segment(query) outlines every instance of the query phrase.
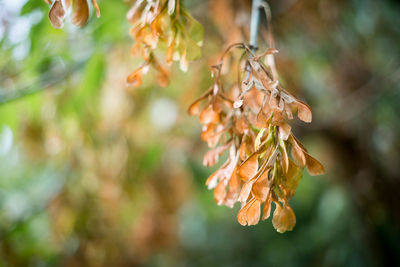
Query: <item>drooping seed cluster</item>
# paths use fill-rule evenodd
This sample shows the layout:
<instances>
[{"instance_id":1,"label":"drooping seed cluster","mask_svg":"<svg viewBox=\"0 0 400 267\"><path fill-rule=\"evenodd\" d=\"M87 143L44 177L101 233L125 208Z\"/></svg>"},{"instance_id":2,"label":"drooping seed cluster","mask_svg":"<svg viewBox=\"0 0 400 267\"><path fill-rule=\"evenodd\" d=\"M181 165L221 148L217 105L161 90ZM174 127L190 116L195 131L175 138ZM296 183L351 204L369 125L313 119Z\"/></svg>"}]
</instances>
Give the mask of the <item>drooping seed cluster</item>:
<instances>
[{"instance_id":1,"label":"drooping seed cluster","mask_svg":"<svg viewBox=\"0 0 400 267\"><path fill-rule=\"evenodd\" d=\"M49 18L54 28L62 28L65 20L68 9L72 6L71 22L77 26L81 27L85 26L89 18L89 9L88 0L64 0L65 8L61 0L44 0L47 4L52 5L49 14ZM91 0L93 6L96 11L96 16L100 18L100 10L96 0Z\"/></svg>"},{"instance_id":2,"label":"drooping seed cluster","mask_svg":"<svg viewBox=\"0 0 400 267\"><path fill-rule=\"evenodd\" d=\"M142 75L148 72L150 65L158 71L158 76L157 80L160 86L166 87L169 82L169 73L156 58L155 53L156 49L166 50L165 57L165 61L166 65L170 65L174 61L179 61L181 71L187 71L188 67L188 62L197 58L201 55L201 48L203 40L203 28L189 13L181 4L181 0L137 0L126 16L132 26L130 33L135 42L131 49L131 55L141 55L144 61L141 65L130 74L127 79L128 84L138 88L142 83Z\"/></svg>"},{"instance_id":3,"label":"drooping seed cluster","mask_svg":"<svg viewBox=\"0 0 400 267\"><path fill-rule=\"evenodd\" d=\"M312 157L291 132L291 127L288 123L296 113L303 122L311 122L312 114L309 106L296 98L279 85L273 57L279 51L271 49L256 57L246 44L234 44L226 50L219 64L213 67L214 82L209 90L189 107L189 114L198 116L203 126L201 137L212 149L204 155L203 165L211 166L215 165L220 157L226 150L228 155L225 163L207 179L206 185L210 189L214 189L214 196L217 204L233 207L236 202L241 202L241 207L237 219L241 225L254 225L259 222L260 217L264 220L270 216L272 201L277 205L271 221L278 232L291 231L297 222L293 211L289 204L289 200L295 193L298 184L302 176L302 171L306 166L310 175L319 175L324 173L324 168L316 159ZM226 90L222 75L222 70L225 56L234 48L244 49L243 54L239 63L240 71L238 83ZM267 59L264 63L263 57Z\"/></svg>"}]
</instances>

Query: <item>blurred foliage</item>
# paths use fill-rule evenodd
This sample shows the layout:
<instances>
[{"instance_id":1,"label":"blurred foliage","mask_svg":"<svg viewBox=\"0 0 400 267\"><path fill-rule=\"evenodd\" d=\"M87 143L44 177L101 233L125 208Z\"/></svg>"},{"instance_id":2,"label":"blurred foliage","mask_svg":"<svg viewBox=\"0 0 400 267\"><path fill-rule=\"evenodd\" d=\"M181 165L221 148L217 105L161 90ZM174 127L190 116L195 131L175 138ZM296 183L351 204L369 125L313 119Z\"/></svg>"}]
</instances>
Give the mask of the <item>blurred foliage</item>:
<instances>
[{"instance_id":1,"label":"blurred foliage","mask_svg":"<svg viewBox=\"0 0 400 267\"><path fill-rule=\"evenodd\" d=\"M48 6L41 1L0 0L0 266L342 266L400 266L400 200L398 195L400 166L400 47L400 5L395 1L349 0L270 1L278 51L277 65L285 87L305 99L314 110L314 122L306 127L299 120L293 130L326 166L327 174L322 177L304 176L291 203L297 215L297 224L294 230L283 235L276 233L269 222L252 227L241 227L236 220L238 205L233 210L215 205L212 194L203 184L211 171L200 164L206 148L200 139L200 125L186 114L187 106L211 84L208 66L214 63L223 47L247 34L250 1L232 0L206 1L188 0L184 3L205 28L203 59L192 63L188 73L181 73L176 66L172 69L171 82L167 88L161 88L147 75L141 88L126 87L125 78L141 59L128 56L131 40L125 14L129 8L129 1L98 1L103 15L99 20L92 17L85 28L79 29L67 22L63 30L53 29L47 18Z\"/></svg>"}]
</instances>

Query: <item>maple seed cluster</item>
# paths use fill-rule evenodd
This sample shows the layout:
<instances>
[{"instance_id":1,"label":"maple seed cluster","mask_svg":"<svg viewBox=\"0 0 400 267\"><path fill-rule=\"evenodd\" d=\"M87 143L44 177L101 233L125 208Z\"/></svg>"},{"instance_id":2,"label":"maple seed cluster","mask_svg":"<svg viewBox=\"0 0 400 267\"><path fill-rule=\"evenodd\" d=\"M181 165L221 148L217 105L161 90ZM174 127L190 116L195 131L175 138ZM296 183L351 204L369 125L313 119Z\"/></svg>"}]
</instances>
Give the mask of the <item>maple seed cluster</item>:
<instances>
[{"instance_id":1,"label":"maple seed cluster","mask_svg":"<svg viewBox=\"0 0 400 267\"><path fill-rule=\"evenodd\" d=\"M160 86L166 87L169 83L169 73L156 58L155 52L157 48L166 50L165 57L165 61L166 65L171 65L173 61L179 61L181 70L186 72L188 68L188 61L194 60L201 56L201 48L203 41L203 28L189 13L182 5L180 0L137 0L127 14L127 19L132 25L130 33L135 42L131 49L132 56L141 55L144 62L127 77L127 83L132 86L137 87L142 84L142 76L147 73L151 66L158 71L158 76L157 80Z\"/></svg>"},{"instance_id":2,"label":"maple seed cluster","mask_svg":"<svg viewBox=\"0 0 400 267\"><path fill-rule=\"evenodd\" d=\"M72 9L71 22L78 27L82 27L86 25L89 18L89 8L87 0L64 0L65 8L61 0L44 0L47 4L52 5L49 13L49 17L50 21L54 28L61 28L63 27L66 14L72 3ZM96 0L91 0L93 6L96 11L96 15L99 19L100 15L100 10Z\"/></svg>"},{"instance_id":3,"label":"maple seed cluster","mask_svg":"<svg viewBox=\"0 0 400 267\"><path fill-rule=\"evenodd\" d=\"M291 132L291 127L288 123L296 113L300 120L309 123L312 119L312 114L309 106L296 98L279 85L274 62L274 54L279 51L271 48L259 56L255 56L250 48L245 44L239 44L231 45L223 55L219 64L213 67L214 82L210 89L189 107L189 114L199 116L200 121L203 125L201 136L211 149L204 157L203 164L207 166L214 166L220 157L226 150L228 155L225 163L207 179L206 184L209 189L214 189L214 198L218 205L225 205L232 208L236 202L241 202L241 208L237 217L239 223L243 225L256 225L260 219L266 220L270 216L272 201L276 205L272 221L273 225L277 231L282 233L293 229L296 223L296 217L289 203L295 192L302 175L302 171L306 166L310 175L319 175L324 173L324 168L318 161L309 154L307 150ZM226 55L230 53L233 48L238 48L244 51L238 64L240 71L238 83L226 90L223 83L222 66Z\"/></svg>"}]
</instances>

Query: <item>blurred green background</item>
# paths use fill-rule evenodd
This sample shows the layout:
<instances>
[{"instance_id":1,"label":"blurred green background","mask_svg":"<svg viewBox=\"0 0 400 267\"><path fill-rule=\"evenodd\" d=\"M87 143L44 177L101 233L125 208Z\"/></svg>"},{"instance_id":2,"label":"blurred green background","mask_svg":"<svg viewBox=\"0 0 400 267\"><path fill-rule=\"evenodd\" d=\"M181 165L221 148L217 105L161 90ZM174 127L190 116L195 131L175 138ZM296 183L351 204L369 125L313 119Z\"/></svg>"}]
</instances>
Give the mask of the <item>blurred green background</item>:
<instances>
[{"instance_id":1,"label":"blurred green background","mask_svg":"<svg viewBox=\"0 0 400 267\"><path fill-rule=\"evenodd\" d=\"M241 227L236 220L239 203L233 209L217 206L204 184L212 170L202 166L202 157L208 148L200 139L201 127L196 118L188 117L186 109L211 83L209 68L216 60L223 47L247 32L251 1L229 0L188 0L183 2L205 28L203 58L190 64L189 73L183 73L175 65L171 71L171 84L165 89L153 83L154 72L146 75L144 85L136 89L126 87L125 78L141 61L129 55L131 40L125 15L130 6L129 1L99 1L102 16L99 20L93 16L85 28L79 29L67 22L63 30L52 29L47 17L49 7L43 1L0 0L0 266L400 266L400 60L400 5L397 1L349 0L270 0L277 50L277 66L283 83L288 90L306 101L313 109L314 119L311 125L293 121L294 132L326 167L326 176L310 177L306 172L291 203L298 219L294 231L279 235L268 220L251 227Z\"/></svg>"}]
</instances>

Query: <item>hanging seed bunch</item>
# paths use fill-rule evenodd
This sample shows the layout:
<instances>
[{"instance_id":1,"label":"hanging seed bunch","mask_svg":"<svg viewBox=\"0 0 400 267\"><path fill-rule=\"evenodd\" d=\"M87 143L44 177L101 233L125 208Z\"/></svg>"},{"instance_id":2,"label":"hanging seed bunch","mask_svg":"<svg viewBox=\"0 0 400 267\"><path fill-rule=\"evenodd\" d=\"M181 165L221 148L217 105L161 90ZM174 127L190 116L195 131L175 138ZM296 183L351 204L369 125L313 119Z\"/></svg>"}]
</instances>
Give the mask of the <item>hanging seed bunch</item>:
<instances>
[{"instance_id":1,"label":"hanging seed bunch","mask_svg":"<svg viewBox=\"0 0 400 267\"><path fill-rule=\"evenodd\" d=\"M77 26L82 27L86 25L89 18L89 9L88 0L65 0L64 3L60 0L44 0L47 4L52 5L49 13L49 17L50 21L54 28L61 28L63 27L67 12L72 5L71 22ZM99 19L100 15L100 10L96 0L91 0L93 6L96 11L96 15Z\"/></svg>"},{"instance_id":2,"label":"hanging seed bunch","mask_svg":"<svg viewBox=\"0 0 400 267\"><path fill-rule=\"evenodd\" d=\"M165 51L165 64L169 65L174 61L179 61L181 70L186 72L188 68L188 62L198 58L201 54L201 48L203 41L203 28L189 13L182 5L180 0L137 0L127 15L127 19L133 25L130 32L135 42L131 49L131 55L141 55L144 61L142 64L127 77L127 83L135 87L141 86L142 80L142 75L148 72L150 65L158 71L158 83L164 87L168 85L169 81L169 73L156 57L155 54L156 48Z\"/></svg>"},{"instance_id":3,"label":"hanging seed bunch","mask_svg":"<svg viewBox=\"0 0 400 267\"><path fill-rule=\"evenodd\" d=\"M276 206L273 216L272 223L276 230L282 233L294 228L296 221L295 214L290 206L289 201L294 195L299 182L302 176L302 171L306 166L310 175L319 175L324 173L324 168L318 161L309 154L307 150L291 132L291 127L288 123L296 114L300 120L309 123L312 119L312 114L309 106L296 98L279 85L273 57L278 51L274 49L269 49L261 55L256 56L246 44L234 44L227 49L218 65L212 67L213 71L214 82L209 90L189 107L189 114L199 116L200 121L203 125L201 136L211 149L204 157L203 165L208 166L215 165L223 152L227 151L228 156L225 163L207 179L206 184L209 189L214 189L214 198L218 205L234 206L235 202L241 202L241 207L237 219L241 225L256 225L260 219L266 220L270 215L272 202ZM244 49L239 66L240 72L238 82L227 90L223 81L222 69L225 56L234 48ZM264 63L263 57L268 58Z\"/></svg>"}]
</instances>

